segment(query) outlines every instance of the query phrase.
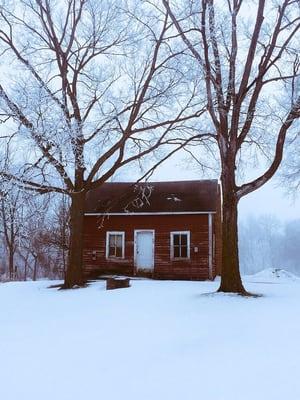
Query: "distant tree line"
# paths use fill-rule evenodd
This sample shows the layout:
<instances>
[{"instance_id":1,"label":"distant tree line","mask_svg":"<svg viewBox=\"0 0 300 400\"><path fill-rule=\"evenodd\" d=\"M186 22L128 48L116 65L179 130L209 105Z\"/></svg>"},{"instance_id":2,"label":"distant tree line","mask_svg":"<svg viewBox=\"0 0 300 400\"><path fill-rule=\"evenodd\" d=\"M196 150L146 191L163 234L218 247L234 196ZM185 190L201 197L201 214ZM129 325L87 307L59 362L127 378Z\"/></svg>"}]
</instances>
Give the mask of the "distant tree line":
<instances>
[{"instance_id":1,"label":"distant tree line","mask_svg":"<svg viewBox=\"0 0 300 400\"><path fill-rule=\"evenodd\" d=\"M69 205L66 198L52 195L44 197L15 188L11 188L0 200L0 280L4 281L13 280L36 280L41 278L56 279L64 279L68 256L69 227L68 225L69 215Z\"/></svg>"},{"instance_id":2,"label":"distant tree line","mask_svg":"<svg viewBox=\"0 0 300 400\"><path fill-rule=\"evenodd\" d=\"M296 274L300 275L300 248L299 244L300 232L300 218L294 220L282 221L277 218L273 214L267 215L251 216L240 221L239 226L239 251L242 274L253 274L267 268L277 268L286 270Z\"/></svg>"}]
</instances>

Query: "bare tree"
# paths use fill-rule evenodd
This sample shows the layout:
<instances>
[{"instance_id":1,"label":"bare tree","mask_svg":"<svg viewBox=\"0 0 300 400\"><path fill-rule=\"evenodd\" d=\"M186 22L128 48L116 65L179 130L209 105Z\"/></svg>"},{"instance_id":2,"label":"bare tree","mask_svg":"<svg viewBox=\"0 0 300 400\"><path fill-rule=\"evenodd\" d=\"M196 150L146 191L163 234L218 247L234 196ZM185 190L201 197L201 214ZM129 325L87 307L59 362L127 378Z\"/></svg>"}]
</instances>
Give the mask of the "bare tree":
<instances>
[{"instance_id":1,"label":"bare tree","mask_svg":"<svg viewBox=\"0 0 300 400\"><path fill-rule=\"evenodd\" d=\"M32 279L36 280L37 276L37 269L39 265L43 265L43 277L47 269L51 269L51 262L54 256L53 245L49 240L45 240L49 235L48 228L55 223L49 224L50 213L49 196L41 197L35 193L29 192L11 183L2 184L2 196L0 200L0 234L2 235L6 250L8 271L6 279L11 280L27 279L31 272ZM31 261L34 263L33 267L29 266ZM53 230L50 235L55 235Z\"/></svg>"},{"instance_id":2,"label":"bare tree","mask_svg":"<svg viewBox=\"0 0 300 400\"><path fill-rule=\"evenodd\" d=\"M46 277L50 277L56 279L60 279L65 276L68 258L69 248L69 206L67 196L58 196L52 194L47 213L46 218L36 222L33 227L29 227L28 232L33 231L37 233L33 238L27 237L27 249L32 252L33 250L37 256L37 258L41 272Z\"/></svg>"},{"instance_id":3,"label":"bare tree","mask_svg":"<svg viewBox=\"0 0 300 400\"><path fill-rule=\"evenodd\" d=\"M281 163L287 133L300 115L300 100L295 81L299 73L299 32L300 26L299 1L287 0L273 2L261 0L255 2L244 0L233 0L219 1L209 0L177 2L162 0L164 6L194 61L194 68L203 77L208 117L205 121L209 125L218 145L221 168L221 180L223 200L223 226L222 277L219 291L247 294L240 278L238 251L237 207L240 199L259 188L272 178ZM274 146L267 149L269 163L263 172L259 171L257 178L244 183L238 183L238 166L253 156L248 146L253 145L265 154L267 142L270 147L273 139ZM281 105L277 108L277 99L281 99ZM252 17L248 18L250 12Z\"/></svg>"},{"instance_id":4,"label":"bare tree","mask_svg":"<svg viewBox=\"0 0 300 400\"><path fill-rule=\"evenodd\" d=\"M16 273L14 259L15 254L17 250L18 241L21 227L21 222L19 218L19 203L20 191L17 192L16 196L12 196L8 199L4 197L1 198L1 208L0 212L1 218L1 228L4 240L5 245L8 255L8 276L9 280L14 280Z\"/></svg>"},{"instance_id":5,"label":"bare tree","mask_svg":"<svg viewBox=\"0 0 300 400\"><path fill-rule=\"evenodd\" d=\"M53 226L53 212L51 212L53 207L49 201L52 196L43 197L35 196L31 192L30 207L24 217L25 220L23 224L22 234L20 238L17 254L17 258L23 260L23 266L19 260L18 266L19 268L19 279L23 278L25 281L29 276L34 281L41 277L46 278L60 278L64 275L58 272L59 266L62 266L62 258L56 248L49 239L54 233L50 230Z\"/></svg>"},{"instance_id":6,"label":"bare tree","mask_svg":"<svg viewBox=\"0 0 300 400\"><path fill-rule=\"evenodd\" d=\"M300 134L299 129L287 142L287 147L283 161L280 171L278 180L280 185L283 185L286 189L286 194L292 197L297 198L300 192L300 161L299 152L300 138Z\"/></svg>"},{"instance_id":7,"label":"bare tree","mask_svg":"<svg viewBox=\"0 0 300 400\"><path fill-rule=\"evenodd\" d=\"M194 100L198 82L191 83L179 68L181 57L185 57L183 45L173 52L169 43L173 39L172 25L167 14L157 19L157 9L146 2L135 6L133 1L125 10L127 2L114 0L103 2L88 0L23 0L2 7L0 14L0 30L1 58L14 67L14 77L2 75L0 87L0 97L3 119L8 130L12 129L8 139L23 163L23 168L16 170L1 170L2 179L10 180L24 188L42 193L54 192L68 195L71 199L70 216L70 251L64 286L68 288L83 284L82 263L82 241L84 206L86 193L107 181L121 168L136 161L148 160L159 147L174 145L170 154L182 147L182 140L176 140L177 132L189 143L211 136L203 133L191 137L192 126L189 122L192 117L199 117L205 108Z\"/></svg>"},{"instance_id":8,"label":"bare tree","mask_svg":"<svg viewBox=\"0 0 300 400\"><path fill-rule=\"evenodd\" d=\"M62 196L61 200L58 202L57 207L54 211L54 215L51 220L50 227L49 225L48 243L58 250L58 254L61 264L61 269L63 276L65 276L67 265L68 256L69 250L69 238L70 234L69 229L69 207L68 200L66 196Z\"/></svg>"},{"instance_id":9,"label":"bare tree","mask_svg":"<svg viewBox=\"0 0 300 400\"><path fill-rule=\"evenodd\" d=\"M15 261L15 256L20 247L21 238L25 235L25 225L32 216L33 207L30 203L31 194L25 192L22 189L7 182L1 182L0 214L0 232L2 235L6 250L8 271L7 277L9 280L13 280L17 278L17 265Z\"/></svg>"}]
</instances>

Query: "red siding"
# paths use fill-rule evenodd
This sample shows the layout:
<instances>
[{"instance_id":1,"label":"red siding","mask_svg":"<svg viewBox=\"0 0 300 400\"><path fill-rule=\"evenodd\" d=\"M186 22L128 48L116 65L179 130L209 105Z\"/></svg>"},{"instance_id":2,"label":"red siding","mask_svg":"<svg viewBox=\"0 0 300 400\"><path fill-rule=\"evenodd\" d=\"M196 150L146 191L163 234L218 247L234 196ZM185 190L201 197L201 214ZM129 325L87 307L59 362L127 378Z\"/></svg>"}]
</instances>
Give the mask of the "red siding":
<instances>
[{"instance_id":1,"label":"red siding","mask_svg":"<svg viewBox=\"0 0 300 400\"><path fill-rule=\"evenodd\" d=\"M88 276L97 273L114 273L131 275L135 275L134 262L134 229L150 229L155 230L155 243L154 252L155 256L153 277L160 279L185 279L200 280L209 279L209 261L208 218L207 214L199 215L179 215L131 216L114 216L106 217L86 216L84 230L84 258L85 272ZM171 260L170 255L170 231L190 231L190 260ZM125 231L125 259L121 259L117 261L106 260L105 256L106 246L106 231ZM194 252L194 247L198 247L198 253ZM215 265L212 270L215 271Z\"/></svg>"}]
</instances>

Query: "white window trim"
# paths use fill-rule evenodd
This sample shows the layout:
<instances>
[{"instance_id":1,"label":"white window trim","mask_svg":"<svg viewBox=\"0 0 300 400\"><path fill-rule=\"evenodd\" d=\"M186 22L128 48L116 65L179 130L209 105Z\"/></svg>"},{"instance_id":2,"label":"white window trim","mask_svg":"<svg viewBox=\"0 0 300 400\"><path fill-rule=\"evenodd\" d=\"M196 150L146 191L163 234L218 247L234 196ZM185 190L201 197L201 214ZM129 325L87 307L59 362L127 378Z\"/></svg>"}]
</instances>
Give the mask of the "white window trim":
<instances>
[{"instance_id":1,"label":"white window trim","mask_svg":"<svg viewBox=\"0 0 300 400\"><path fill-rule=\"evenodd\" d=\"M106 259L124 259L125 257L125 232L123 231L107 231L106 234ZM121 235L122 237L122 256L120 257L109 256L109 236L112 235Z\"/></svg>"},{"instance_id":2,"label":"white window trim","mask_svg":"<svg viewBox=\"0 0 300 400\"><path fill-rule=\"evenodd\" d=\"M185 260L190 259L190 231L171 231L170 234L170 256L171 260ZM176 234L186 234L187 236L187 257L174 257L174 235Z\"/></svg>"}]
</instances>

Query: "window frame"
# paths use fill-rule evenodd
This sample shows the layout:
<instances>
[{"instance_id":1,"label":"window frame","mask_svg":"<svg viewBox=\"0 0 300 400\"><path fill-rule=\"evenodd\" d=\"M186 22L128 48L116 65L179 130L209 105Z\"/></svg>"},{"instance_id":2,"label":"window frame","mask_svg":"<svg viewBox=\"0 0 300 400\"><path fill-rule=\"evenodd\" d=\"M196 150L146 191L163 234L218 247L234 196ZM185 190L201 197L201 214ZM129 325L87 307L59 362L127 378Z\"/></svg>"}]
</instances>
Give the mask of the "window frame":
<instances>
[{"instance_id":1,"label":"window frame","mask_svg":"<svg viewBox=\"0 0 300 400\"><path fill-rule=\"evenodd\" d=\"M126 258L125 257L125 231L107 231L106 234L106 259L117 259L117 260ZM122 239L122 256L119 257L115 256L110 256L109 253L109 246L110 236L112 235L121 235Z\"/></svg>"},{"instance_id":2,"label":"window frame","mask_svg":"<svg viewBox=\"0 0 300 400\"><path fill-rule=\"evenodd\" d=\"M189 260L190 258L190 231L171 231L170 234L170 256L171 260ZM187 257L174 257L174 235L176 235L177 234L186 234L187 236Z\"/></svg>"}]
</instances>

